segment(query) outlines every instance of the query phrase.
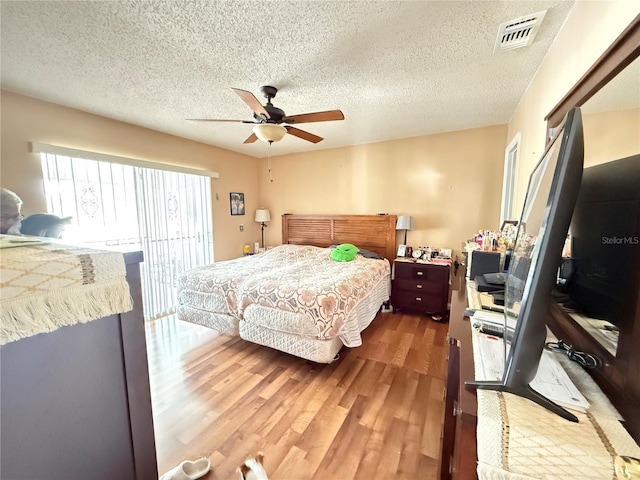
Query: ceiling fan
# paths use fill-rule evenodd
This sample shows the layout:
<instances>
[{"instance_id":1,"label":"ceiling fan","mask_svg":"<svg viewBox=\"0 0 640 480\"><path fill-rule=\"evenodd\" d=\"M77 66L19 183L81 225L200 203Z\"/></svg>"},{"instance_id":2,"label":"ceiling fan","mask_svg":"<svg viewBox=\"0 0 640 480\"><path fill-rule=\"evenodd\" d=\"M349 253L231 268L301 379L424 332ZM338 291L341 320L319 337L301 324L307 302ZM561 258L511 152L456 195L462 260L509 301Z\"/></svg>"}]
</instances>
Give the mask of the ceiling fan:
<instances>
[{"instance_id":1,"label":"ceiling fan","mask_svg":"<svg viewBox=\"0 0 640 480\"><path fill-rule=\"evenodd\" d=\"M254 120L204 119L187 119L192 121L211 122L234 122L254 124L253 132L243 143L252 143L259 139L269 143L280 141L286 133L290 134L313 143L319 143L323 138L292 126L283 124L295 124L328 121L343 120L344 116L341 110L332 110L287 116L283 110L274 106L271 101L276 96L277 88L272 86L262 86L260 90L268 102L263 106L260 102L251 92L235 88L231 89L252 109Z\"/></svg>"}]
</instances>

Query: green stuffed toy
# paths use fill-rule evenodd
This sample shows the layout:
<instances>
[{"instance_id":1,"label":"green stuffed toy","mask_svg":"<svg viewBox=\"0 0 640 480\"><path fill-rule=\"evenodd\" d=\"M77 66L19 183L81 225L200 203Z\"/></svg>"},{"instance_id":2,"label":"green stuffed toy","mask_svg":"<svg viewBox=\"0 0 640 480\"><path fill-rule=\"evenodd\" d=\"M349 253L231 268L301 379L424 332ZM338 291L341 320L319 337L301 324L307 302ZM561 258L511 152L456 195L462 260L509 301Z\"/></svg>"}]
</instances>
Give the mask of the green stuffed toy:
<instances>
[{"instance_id":1,"label":"green stuffed toy","mask_svg":"<svg viewBox=\"0 0 640 480\"><path fill-rule=\"evenodd\" d=\"M358 252L358 248L352 244L342 244L335 247L331 253L331 258L336 261L342 262L346 262L351 261L355 258Z\"/></svg>"}]
</instances>

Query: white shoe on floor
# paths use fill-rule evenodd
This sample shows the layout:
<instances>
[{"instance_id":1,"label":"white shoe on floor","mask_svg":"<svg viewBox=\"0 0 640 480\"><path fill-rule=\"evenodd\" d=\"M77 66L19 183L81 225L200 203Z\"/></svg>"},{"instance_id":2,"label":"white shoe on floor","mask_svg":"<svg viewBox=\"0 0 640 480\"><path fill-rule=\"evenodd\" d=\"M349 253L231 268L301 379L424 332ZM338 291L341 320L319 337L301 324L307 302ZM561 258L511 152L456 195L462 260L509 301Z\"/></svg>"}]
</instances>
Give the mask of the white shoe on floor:
<instances>
[{"instance_id":1,"label":"white shoe on floor","mask_svg":"<svg viewBox=\"0 0 640 480\"><path fill-rule=\"evenodd\" d=\"M195 461L189 461L187 460L182 462L178 465L161 476L159 480L197 480L206 474L210 469L210 461L206 458L202 458Z\"/></svg>"}]
</instances>

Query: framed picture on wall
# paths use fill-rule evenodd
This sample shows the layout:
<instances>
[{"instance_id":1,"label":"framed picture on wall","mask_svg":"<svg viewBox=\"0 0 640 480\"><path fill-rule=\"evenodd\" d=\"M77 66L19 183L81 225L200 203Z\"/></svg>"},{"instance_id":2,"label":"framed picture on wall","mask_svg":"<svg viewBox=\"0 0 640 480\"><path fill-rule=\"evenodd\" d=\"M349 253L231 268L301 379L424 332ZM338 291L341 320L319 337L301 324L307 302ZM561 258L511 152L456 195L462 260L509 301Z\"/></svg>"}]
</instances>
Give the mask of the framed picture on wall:
<instances>
[{"instance_id":1,"label":"framed picture on wall","mask_svg":"<svg viewBox=\"0 0 640 480\"><path fill-rule=\"evenodd\" d=\"M230 192L230 207L231 215L245 215L245 211L244 194L237 192Z\"/></svg>"}]
</instances>

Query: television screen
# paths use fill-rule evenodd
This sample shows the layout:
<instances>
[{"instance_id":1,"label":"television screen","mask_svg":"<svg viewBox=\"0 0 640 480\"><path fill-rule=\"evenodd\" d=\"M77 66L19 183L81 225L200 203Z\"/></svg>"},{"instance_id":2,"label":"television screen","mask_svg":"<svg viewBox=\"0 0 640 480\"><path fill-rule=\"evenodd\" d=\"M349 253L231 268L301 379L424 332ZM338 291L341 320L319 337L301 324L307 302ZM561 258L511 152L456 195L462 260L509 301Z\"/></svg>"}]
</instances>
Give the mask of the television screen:
<instances>
[{"instance_id":1,"label":"television screen","mask_svg":"<svg viewBox=\"0 0 640 480\"><path fill-rule=\"evenodd\" d=\"M550 143L530 176L526 197L518 226L518 231L505 287L505 329L506 355L502 382L469 382L476 387L510 392L529 399L572 421L577 421L576 417L532 389L529 384L535 377L546 340L546 319L562 251L580 186L583 168L583 138L581 114L579 108L573 108L567 115L564 122Z\"/></svg>"}]
</instances>

